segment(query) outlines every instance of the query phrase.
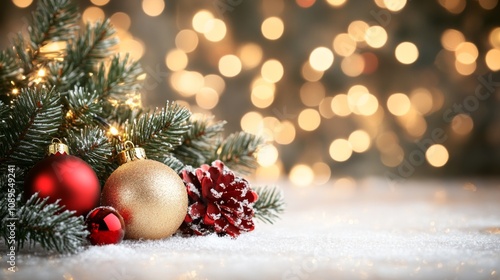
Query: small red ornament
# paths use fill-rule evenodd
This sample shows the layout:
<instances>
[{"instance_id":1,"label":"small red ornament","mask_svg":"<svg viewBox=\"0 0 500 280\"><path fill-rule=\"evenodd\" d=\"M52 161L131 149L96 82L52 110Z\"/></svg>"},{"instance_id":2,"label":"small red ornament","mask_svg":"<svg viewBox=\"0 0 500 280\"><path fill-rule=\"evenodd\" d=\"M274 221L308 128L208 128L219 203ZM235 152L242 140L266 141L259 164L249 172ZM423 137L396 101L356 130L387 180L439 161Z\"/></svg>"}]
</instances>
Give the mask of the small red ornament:
<instances>
[{"instance_id":1,"label":"small red ornament","mask_svg":"<svg viewBox=\"0 0 500 280\"><path fill-rule=\"evenodd\" d=\"M254 213L253 205L257 201L258 197L257 193L252 190L248 182L244 179L235 175L229 168L225 167L222 161L216 159L211 166L205 164L196 169L188 168L183 170L181 176L186 187L189 199L189 203L188 212L180 229L183 233L188 234L204 235L215 232L221 235L229 235L232 237L236 237L243 232L248 232L254 230L254 225L253 221Z\"/></svg>"},{"instance_id":2,"label":"small red ornament","mask_svg":"<svg viewBox=\"0 0 500 280\"><path fill-rule=\"evenodd\" d=\"M107 206L102 206L96 208L89 213L86 219L87 230L90 232L88 239L92 245L98 245L117 244L123 240L125 233L125 226L124 221L122 217L114 208Z\"/></svg>"},{"instance_id":3,"label":"small red ornament","mask_svg":"<svg viewBox=\"0 0 500 280\"><path fill-rule=\"evenodd\" d=\"M44 198L49 197L48 202L53 204L57 199L61 199L60 204L65 206L66 210L75 210L77 215L85 215L91 210L98 205L100 190L100 186L98 178L92 168L84 161L77 157L69 155L67 146L61 143L58 139L54 139L52 144L49 148L49 156L40 161L30 170L26 176L24 186L25 195L29 198L35 193L39 192L39 197Z\"/></svg>"}]
</instances>

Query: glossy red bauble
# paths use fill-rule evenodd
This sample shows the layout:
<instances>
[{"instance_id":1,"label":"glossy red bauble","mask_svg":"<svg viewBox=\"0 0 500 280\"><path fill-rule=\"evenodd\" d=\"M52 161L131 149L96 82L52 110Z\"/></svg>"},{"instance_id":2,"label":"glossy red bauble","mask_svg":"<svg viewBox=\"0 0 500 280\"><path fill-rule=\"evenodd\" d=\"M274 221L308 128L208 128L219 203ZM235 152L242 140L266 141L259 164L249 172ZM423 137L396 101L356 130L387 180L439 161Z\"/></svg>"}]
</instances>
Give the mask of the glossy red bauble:
<instances>
[{"instance_id":1,"label":"glossy red bauble","mask_svg":"<svg viewBox=\"0 0 500 280\"><path fill-rule=\"evenodd\" d=\"M106 206L103 206L96 208L89 213L86 219L87 231L88 229L89 233L88 239L92 245L99 245L116 244L122 241L124 237L125 233L125 226L124 221L122 217L114 208Z\"/></svg>"},{"instance_id":2,"label":"glossy red bauble","mask_svg":"<svg viewBox=\"0 0 500 280\"><path fill-rule=\"evenodd\" d=\"M52 203L59 199L61 205L64 205L66 210L75 210L77 215L85 215L91 210L98 205L100 190L100 186L98 178L92 168L84 161L77 157L65 154L55 154L43 159L34 166L28 173L25 179L25 186L24 191L27 198L31 197L34 193L38 192L41 198L49 197L48 203Z\"/></svg>"}]
</instances>

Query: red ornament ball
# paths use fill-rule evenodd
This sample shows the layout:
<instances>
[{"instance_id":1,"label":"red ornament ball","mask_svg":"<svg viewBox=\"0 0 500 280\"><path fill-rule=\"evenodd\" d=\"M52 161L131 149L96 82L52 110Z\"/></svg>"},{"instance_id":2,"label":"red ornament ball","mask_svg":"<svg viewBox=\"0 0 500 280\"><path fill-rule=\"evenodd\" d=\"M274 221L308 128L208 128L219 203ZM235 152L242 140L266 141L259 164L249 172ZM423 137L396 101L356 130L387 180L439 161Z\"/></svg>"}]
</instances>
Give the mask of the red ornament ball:
<instances>
[{"instance_id":1,"label":"red ornament ball","mask_svg":"<svg viewBox=\"0 0 500 280\"><path fill-rule=\"evenodd\" d=\"M87 230L90 232L88 239L92 245L99 245L116 244L122 241L124 237L125 233L125 226L124 221L122 217L114 208L107 206L102 206L96 208L89 213L86 219Z\"/></svg>"},{"instance_id":2,"label":"red ornament ball","mask_svg":"<svg viewBox=\"0 0 500 280\"><path fill-rule=\"evenodd\" d=\"M24 190L27 198L31 197L34 193L38 192L40 198L44 198L49 197L48 202L53 203L60 198L60 205L64 205L66 210L75 210L77 215L85 215L91 210L98 205L100 190L100 186L98 178L92 168L84 161L77 157L65 154L61 154L57 153L46 158L37 163L28 173L25 179Z\"/></svg>"}]
</instances>

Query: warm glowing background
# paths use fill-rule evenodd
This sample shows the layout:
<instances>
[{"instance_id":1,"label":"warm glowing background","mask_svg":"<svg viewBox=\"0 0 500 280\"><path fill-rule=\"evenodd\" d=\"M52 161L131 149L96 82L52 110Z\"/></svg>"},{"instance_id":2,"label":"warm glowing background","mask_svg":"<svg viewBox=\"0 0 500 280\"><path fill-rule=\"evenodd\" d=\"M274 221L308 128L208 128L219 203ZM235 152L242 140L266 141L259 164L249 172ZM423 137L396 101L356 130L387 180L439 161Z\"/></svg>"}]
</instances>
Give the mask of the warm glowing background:
<instances>
[{"instance_id":1,"label":"warm glowing background","mask_svg":"<svg viewBox=\"0 0 500 280\"><path fill-rule=\"evenodd\" d=\"M259 167L256 174L261 180L275 180L287 175L293 184L301 186L326 183L332 177L343 183L355 182L355 177L380 176L403 179L420 176L453 175L482 176L500 174L500 8L497 0L442 0L420 1L392 0L260 0L165 1L161 0L122 1L112 0L80 1L84 22L110 17L120 39L119 51L131 53L132 57L140 60L147 74L142 95L142 104L149 107L160 106L167 100L176 100L195 112L212 114L228 121L228 132L242 130L262 135L270 142L258 153ZM0 5L1 47L5 48L12 32L25 28L28 12L35 7L31 0L4 0Z\"/></svg>"}]
</instances>

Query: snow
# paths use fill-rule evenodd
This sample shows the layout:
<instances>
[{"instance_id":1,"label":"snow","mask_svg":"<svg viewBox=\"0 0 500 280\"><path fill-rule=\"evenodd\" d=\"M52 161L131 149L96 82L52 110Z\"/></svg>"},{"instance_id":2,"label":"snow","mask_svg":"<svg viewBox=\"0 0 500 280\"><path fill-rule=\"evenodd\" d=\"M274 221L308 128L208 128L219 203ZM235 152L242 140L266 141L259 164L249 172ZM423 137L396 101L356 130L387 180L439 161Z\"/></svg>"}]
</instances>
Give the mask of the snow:
<instances>
[{"instance_id":1,"label":"snow","mask_svg":"<svg viewBox=\"0 0 500 280\"><path fill-rule=\"evenodd\" d=\"M125 241L121 244L96 247L90 247L78 254L67 256L48 255L42 252L21 253L17 258L18 272L8 272L6 264L6 254L2 253L0 279L247 279L475 279L500 279L500 190L498 182L481 180L411 181L392 187L383 179L371 178L357 181L356 185L339 183L303 188L292 187L288 182L278 183L285 191L287 209L281 220L272 225L257 222L255 231L241 235L238 239L222 238L215 235L189 238L173 237L158 241Z\"/></svg>"}]
</instances>

